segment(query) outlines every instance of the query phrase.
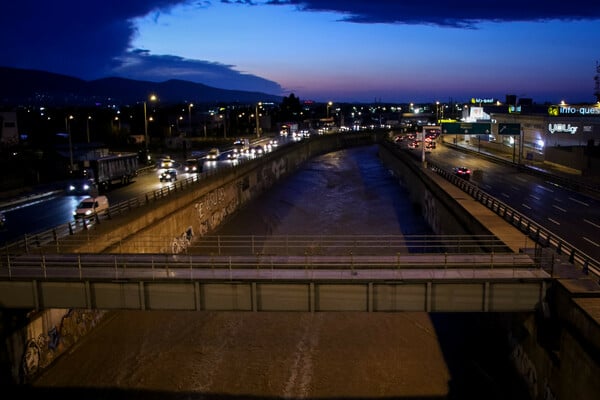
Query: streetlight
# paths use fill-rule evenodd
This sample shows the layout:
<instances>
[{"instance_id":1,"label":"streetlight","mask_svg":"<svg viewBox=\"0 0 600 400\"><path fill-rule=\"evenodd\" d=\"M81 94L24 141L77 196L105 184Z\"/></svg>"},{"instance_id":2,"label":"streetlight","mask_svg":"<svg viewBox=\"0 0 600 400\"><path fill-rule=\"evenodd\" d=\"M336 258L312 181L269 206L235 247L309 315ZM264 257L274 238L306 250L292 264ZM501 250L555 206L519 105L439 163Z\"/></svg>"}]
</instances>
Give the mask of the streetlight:
<instances>
[{"instance_id":1,"label":"streetlight","mask_svg":"<svg viewBox=\"0 0 600 400\"><path fill-rule=\"evenodd\" d=\"M70 157L70 169L72 172L74 167L73 152L72 141L69 121L75 118L71 115L65 117L65 128L67 132L68 136L69 149Z\"/></svg>"},{"instance_id":2,"label":"streetlight","mask_svg":"<svg viewBox=\"0 0 600 400\"><path fill-rule=\"evenodd\" d=\"M191 110L194 105L195 104L191 103L188 106L188 116L189 122L188 120L189 126L189 134L191 137L192 133L192 123L191 114Z\"/></svg>"},{"instance_id":3,"label":"streetlight","mask_svg":"<svg viewBox=\"0 0 600 400\"><path fill-rule=\"evenodd\" d=\"M149 155L149 143L148 130L147 109L147 102L145 99L143 103L144 117L144 122L145 144L145 149L146 157L150 156ZM156 97L153 93L149 98L150 101L156 101Z\"/></svg>"},{"instance_id":4,"label":"streetlight","mask_svg":"<svg viewBox=\"0 0 600 400\"><path fill-rule=\"evenodd\" d=\"M329 110L332 105L333 105L332 101L329 101L327 104L327 118L329 118Z\"/></svg>"},{"instance_id":5,"label":"streetlight","mask_svg":"<svg viewBox=\"0 0 600 400\"><path fill-rule=\"evenodd\" d=\"M260 128L259 109L262 105L262 102L258 102L256 106L256 111L255 115L256 121L256 133L258 139L260 136Z\"/></svg>"},{"instance_id":6,"label":"streetlight","mask_svg":"<svg viewBox=\"0 0 600 400\"><path fill-rule=\"evenodd\" d=\"M92 118L89 114L86 120L86 128L87 142L89 145L90 141L90 135L89 122Z\"/></svg>"}]
</instances>

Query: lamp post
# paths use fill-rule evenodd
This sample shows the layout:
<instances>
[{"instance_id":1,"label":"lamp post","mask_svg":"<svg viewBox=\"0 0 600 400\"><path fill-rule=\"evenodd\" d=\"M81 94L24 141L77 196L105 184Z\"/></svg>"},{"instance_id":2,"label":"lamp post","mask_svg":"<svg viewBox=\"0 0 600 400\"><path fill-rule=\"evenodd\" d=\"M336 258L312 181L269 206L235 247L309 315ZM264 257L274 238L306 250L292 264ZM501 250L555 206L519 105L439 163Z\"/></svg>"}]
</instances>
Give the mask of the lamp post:
<instances>
[{"instance_id":1,"label":"lamp post","mask_svg":"<svg viewBox=\"0 0 600 400\"><path fill-rule=\"evenodd\" d=\"M145 144L145 149L146 157L150 156L149 155L149 143L148 130L147 109L147 102L145 99L143 103L144 119L144 124ZM150 101L155 101L157 96L153 95L152 94L149 98Z\"/></svg>"},{"instance_id":2,"label":"lamp post","mask_svg":"<svg viewBox=\"0 0 600 400\"><path fill-rule=\"evenodd\" d=\"M326 115L328 119L330 114L329 111L329 110L333 103L331 102L333 101L329 101L327 104L327 111Z\"/></svg>"},{"instance_id":3,"label":"lamp post","mask_svg":"<svg viewBox=\"0 0 600 400\"><path fill-rule=\"evenodd\" d=\"M262 102L258 102L256 106L255 119L256 117L256 135L258 139L260 136L260 126L259 111L259 107L262 106Z\"/></svg>"},{"instance_id":4,"label":"lamp post","mask_svg":"<svg viewBox=\"0 0 600 400\"><path fill-rule=\"evenodd\" d=\"M90 135L89 122L92 118L89 114L86 120L86 128L87 142L89 145L90 141Z\"/></svg>"},{"instance_id":5,"label":"lamp post","mask_svg":"<svg viewBox=\"0 0 600 400\"><path fill-rule=\"evenodd\" d=\"M191 103L188 106L188 115L189 133L190 137L192 134L192 123L191 114L191 110L194 105L195 104Z\"/></svg>"},{"instance_id":6,"label":"lamp post","mask_svg":"<svg viewBox=\"0 0 600 400\"><path fill-rule=\"evenodd\" d=\"M426 128L422 127L421 138L421 144L420 142L421 150L421 160L424 167L426 167L425 148L425 129Z\"/></svg>"},{"instance_id":7,"label":"lamp post","mask_svg":"<svg viewBox=\"0 0 600 400\"><path fill-rule=\"evenodd\" d=\"M70 169L72 172L74 167L73 152L72 141L69 121L75 118L71 115L65 117L65 128L67 132L68 136L69 151L70 157Z\"/></svg>"}]
</instances>

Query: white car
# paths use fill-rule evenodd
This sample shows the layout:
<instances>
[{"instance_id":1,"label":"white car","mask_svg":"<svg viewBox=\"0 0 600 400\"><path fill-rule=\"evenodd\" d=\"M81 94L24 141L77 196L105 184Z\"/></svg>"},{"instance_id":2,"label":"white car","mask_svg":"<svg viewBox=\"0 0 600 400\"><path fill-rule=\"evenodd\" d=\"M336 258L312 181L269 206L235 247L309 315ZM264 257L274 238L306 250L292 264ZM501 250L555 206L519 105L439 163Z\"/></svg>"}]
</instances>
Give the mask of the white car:
<instances>
[{"instance_id":1,"label":"white car","mask_svg":"<svg viewBox=\"0 0 600 400\"><path fill-rule=\"evenodd\" d=\"M213 148L209 150L206 156L207 160L217 160L218 156L219 158L220 153L219 149L215 148Z\"/></svg>"},{"instance_id":2,"label":"white car","mask_svg":"<svg viewBox=\"0 0 600 400\"><path fill-rule=\"evenodd\" d=\"M98 196L96 197L88 197L82 200L77 206L73 214L75 219L82 218L90 218L104 213L108 210L109 206L108 198L105 196Z\"/></svg>"}]
</instances>

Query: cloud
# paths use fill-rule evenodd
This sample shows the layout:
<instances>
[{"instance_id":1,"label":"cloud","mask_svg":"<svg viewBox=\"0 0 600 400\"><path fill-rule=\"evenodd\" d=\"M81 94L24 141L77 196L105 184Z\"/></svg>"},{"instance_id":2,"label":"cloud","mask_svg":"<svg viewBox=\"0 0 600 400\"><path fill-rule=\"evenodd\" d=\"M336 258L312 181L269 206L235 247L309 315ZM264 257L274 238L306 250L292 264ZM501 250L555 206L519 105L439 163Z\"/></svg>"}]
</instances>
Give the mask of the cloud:
<instances>
[{"instance_id":1,"label":"cloud","mask_svg":"<svg viewBox=\"0 0 600 400\"><path fill-rule=\"evenodd\" d=\"M341 14L341 21L367 24L372 23L380 23L422 25L434 25L438 26L475 29L480 22L541 22L551 20L561 20L565 21L580 20L600 20L600 3L587 0L576 0L567 2L555 0L547 0L542 3L525 1L514 3L496 0L485 1L477 0L461 0L454 2L443 0L412 1L372 0L367 1L359 0L268 0L264 4L277 5L296 5L299 10L308 11L334 12Z\"/></svg>"},{"instance_id":2,"label":"cloud","mask_svg":"<svg viewBox=\"0 0 600 400\"><path fill-rule=\"evenodd\" d=\"M7 66L45 70L74 76L86 79L102 77L114 66L114 57L125 52L135 31L131 22L132 18L148 14L155 10L163 10L167 12L172 6L182 2L171 0L89 0L85 1L73 0L41 1L25 0L4 3L0 15L0 34L4 37L2 63Z\"/></svg>"},{"instance_id":3,"label":"cloud","mask_svg":"<svg viewBox=\"0 0 600 400\"><path fill-rule=\"evenodd\" d=\"M213 62L198 60L193 60L171 55L151 55L147 51L138 49L127 53L118 58L118 65L112 70L116 75L133 79L153 81L158 82L170 79L179 79L202 83L206 85L224 89L250 91L256 91L278 95L283 94L283 89L278 83L259 77L235 70L234 66Z\"/></svg>"}]
</instances>

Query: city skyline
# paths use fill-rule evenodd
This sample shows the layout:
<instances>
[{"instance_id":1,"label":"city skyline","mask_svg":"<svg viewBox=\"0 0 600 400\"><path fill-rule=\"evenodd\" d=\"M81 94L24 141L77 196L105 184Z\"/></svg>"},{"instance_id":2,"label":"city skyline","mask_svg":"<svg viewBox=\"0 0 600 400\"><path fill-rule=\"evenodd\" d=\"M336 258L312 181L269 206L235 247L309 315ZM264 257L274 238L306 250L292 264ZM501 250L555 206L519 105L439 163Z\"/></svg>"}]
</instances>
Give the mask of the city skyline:
<instances>
[{"instance_id":1,"label":"city skyline","mask_svg":"<svg viewBox=\"0 0 600 400\"><path fill-rule=\"evenodd\" d=\"M117 2L112 0L82 2L67 0L52 3L30 0L5 5L0 30L9 39L2 61L3 66L50 71L89 80L112 76L160 82L172 79L186 80L228 90L256 91L281 96L293 93L302 100L350 102L403 102L464 101L473 97L503 99L509 94L533 99L536 103L570 103L595 102L594 81L599 59L593 33L600 32L600 6L581 1L571 1L568 8L563 3L552 0L539 7L520 3L518 8L504 2L464 1L450 6L442 0L418 4L405 4L383 0L361 1L219 1L160 0Z\"/></svg>"}]
</instances>

